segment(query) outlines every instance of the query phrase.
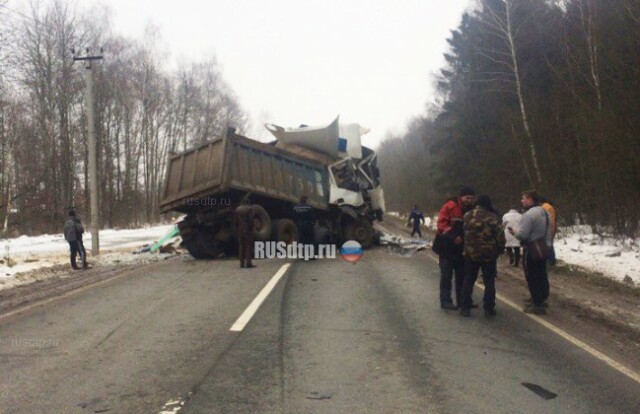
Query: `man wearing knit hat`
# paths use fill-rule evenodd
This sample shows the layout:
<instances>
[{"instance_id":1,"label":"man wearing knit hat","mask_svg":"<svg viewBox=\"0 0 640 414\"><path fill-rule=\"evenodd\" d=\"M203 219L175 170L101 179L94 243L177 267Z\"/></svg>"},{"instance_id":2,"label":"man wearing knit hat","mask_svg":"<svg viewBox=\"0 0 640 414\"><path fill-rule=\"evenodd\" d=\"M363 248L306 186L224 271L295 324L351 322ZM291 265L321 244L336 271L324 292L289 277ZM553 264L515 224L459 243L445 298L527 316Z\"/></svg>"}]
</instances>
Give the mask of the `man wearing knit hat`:
<instances>
[{"instance_id":1,"label":"man wearing knit hat","mask_svg":"<svg viewBox=\"0 0 640 414\"><path fill-rule=\"evenodd\" d=\"M464 214L472 209L475 199L475 191L470 186L463 186L459 192L459 196L449 199L440 210L437 222L436 240L434 240L433 250L439 255L439 263L441 276L440 285L440 298L441 308L448 310L456 310L462 303L462 289L464 277L463 238L464 234L463 225ZM457 306L452 301L452 279L455 274L455 289Z\"/></svg>"}]
</instances>

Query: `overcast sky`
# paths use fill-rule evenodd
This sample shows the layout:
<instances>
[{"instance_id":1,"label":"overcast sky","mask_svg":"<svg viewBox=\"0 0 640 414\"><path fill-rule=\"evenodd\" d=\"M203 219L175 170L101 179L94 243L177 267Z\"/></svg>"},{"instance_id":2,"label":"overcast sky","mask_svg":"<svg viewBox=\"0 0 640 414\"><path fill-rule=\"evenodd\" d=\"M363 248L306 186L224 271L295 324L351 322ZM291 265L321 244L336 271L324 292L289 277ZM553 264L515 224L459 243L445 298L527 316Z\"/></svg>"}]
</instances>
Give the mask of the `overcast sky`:
<instances>
[{"instance_id":1,"label":"overcast sky","mask_svg":"<svg viewBox=\"0 0 640 414\"><path fill-rule=\"evenodd\" d=\"M237 94L242 105L251 117L252 127L248 135L258 138L266 137L262 124L267 121L287 127L296 127L302 123L310 125L328 124L338 113L344 122L357 122L372 129L364 138L363 144L376 146L388 131L401 133L410 117L423 113L426 103L433 101L433 75L442 65L450 30L457 26L470 0L158 0L100 0L111 7L116 31L140 39L147 24L152 23L160 28L164 42L170 51L172 64L179 60L205 60L215 55L226 79Z\"/></svg>"}]
</instances>

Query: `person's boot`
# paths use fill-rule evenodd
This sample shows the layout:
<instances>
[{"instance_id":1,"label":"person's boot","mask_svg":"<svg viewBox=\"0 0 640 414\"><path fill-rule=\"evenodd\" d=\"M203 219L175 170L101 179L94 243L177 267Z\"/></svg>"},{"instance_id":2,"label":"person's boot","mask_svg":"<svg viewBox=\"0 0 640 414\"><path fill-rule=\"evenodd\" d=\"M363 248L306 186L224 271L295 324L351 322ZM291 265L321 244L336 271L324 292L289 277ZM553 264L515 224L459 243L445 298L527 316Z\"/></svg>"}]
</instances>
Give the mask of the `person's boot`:
<instances>
[{"instance_id":1,"label":"person's boot","mask_svg":"<svg viewBox=\"0 0 640 414\"><path fill-rule=\"evenodd\" d=\"M458 310L458 306L457 306L450 302L446 302L441 304L441 308L447 310Z\"/></svg>"},{"instance_id":2,"label":"person's boot","mask_svg":"<svg viewBox=\"0 0 640 414\"><path fill-rule=\"evenodd\" d=\"M471 316L471 312L469 308L461 308L460 311L460 315L464 317L469 317Z\"/></svg>"},{"instance_id":3,"label":"person's boot","mask_svg":"<svg viewBox=\"0 0 640 414\"><path fill-rule=\"evenodd\" d=\"M496 313L495 309L485 309L485 317L491 317L496 316Z\"/></svg>"},{"instance_id":4,"label":"person's boot","mask_svg":"<svg viewBox=\"0 0 640 414\"><path fill-rule=\"evenodd\" d=\"M546 311L544 307L542 306L537 306L532 304L527 306L523 308L523 312L528 314L541 315L545 315Z\"/></svg>"},{"instance_id":5,"label":"person's boot","mask_svg":"<svg viewBox=\"0 0 640 414\"><path fill-rule=\"evenodd\" d=\"M248 263L246 266L246 268L253 268L258 267L252 264L253 263Z\"/></svg>"}]
</instances>

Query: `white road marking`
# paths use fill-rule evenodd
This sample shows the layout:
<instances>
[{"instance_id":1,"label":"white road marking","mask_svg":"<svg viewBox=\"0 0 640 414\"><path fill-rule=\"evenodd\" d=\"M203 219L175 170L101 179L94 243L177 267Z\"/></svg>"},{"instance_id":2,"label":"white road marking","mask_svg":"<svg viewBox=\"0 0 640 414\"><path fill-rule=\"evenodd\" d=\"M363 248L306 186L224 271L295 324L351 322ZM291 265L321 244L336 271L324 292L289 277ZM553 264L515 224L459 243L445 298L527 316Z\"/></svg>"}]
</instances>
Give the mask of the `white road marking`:
<instances>
[{"instance_id":1,"label":"white road marking","mask_svg":"<svg viewBox=\"0 0 640 414\"><path fill-rule=\"evenodd\" d=\"M159 413L160 414L175 414L179 412L184 406L187 399L191 397L192 393L188 393L186 398L176 398L178 399L168 401L163 407Z\"/></svg>"},{"instance_id":2,"label":"white road marking","mask_svg":"<svg viewBox=\"0 0 640 414\"><path fill-rule=\"evenodd\" d=\"M512 308L523 313L526 316L532 319L571 343L585 351L636 382L640 384L640 374L627 367L585 343L539 316L522 312L522 307L499 294L496 294L496 298ZM484 287L476 284L480 289L484 290Z\"/></svg>"},{"instance_id":3,"label":"white road marking","mask_svg":"<svg viewBox=\"0 0 640 414\"><path fill-rule=\"evenodd\" d=\"M617 371L640 384L640 374L592 347L544 319L536 315L524 313L521 307L515 303L499 294L496 294L496 298L510 307L522 313L526 316L540 324L591 355L605 363ZM432 261L437 263L438 259L430 254L427 254L427 258ZM484 290L484 286L476 284L480 289Z\"/></svg>"},{"instance_id":4,"label":"white road marking","mask_svg":"<svg viewBox=\"0 0 640 414\"><path fill-rule=\"evenodd\" d=\"M249 322L265 300L289 268L290 263L284 264L259 293L231 327L230 331L238 332L242 331Z\"/></svg>"}]
</instances>

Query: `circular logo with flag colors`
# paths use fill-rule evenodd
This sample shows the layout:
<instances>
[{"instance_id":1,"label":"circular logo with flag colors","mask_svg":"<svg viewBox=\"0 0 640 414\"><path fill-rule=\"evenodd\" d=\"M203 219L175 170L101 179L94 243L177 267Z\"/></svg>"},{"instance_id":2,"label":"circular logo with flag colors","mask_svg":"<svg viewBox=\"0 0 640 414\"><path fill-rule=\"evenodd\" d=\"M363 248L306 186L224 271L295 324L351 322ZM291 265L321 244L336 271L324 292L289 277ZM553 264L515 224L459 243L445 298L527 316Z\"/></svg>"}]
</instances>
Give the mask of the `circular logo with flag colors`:
<instances>
[{"instance_id":1,"label":"circular logo with flag colors","mask_svg":"<svg viewBox=\"0 0 640 414\"><path fill-rule=\"evenodd\" d=\"M362 247L358 242L353 240L349 240L344 243L341 248L340 251L342 258L349 262L356 263L363 255L363 251Z\"/></svg>"}]
</instances>

